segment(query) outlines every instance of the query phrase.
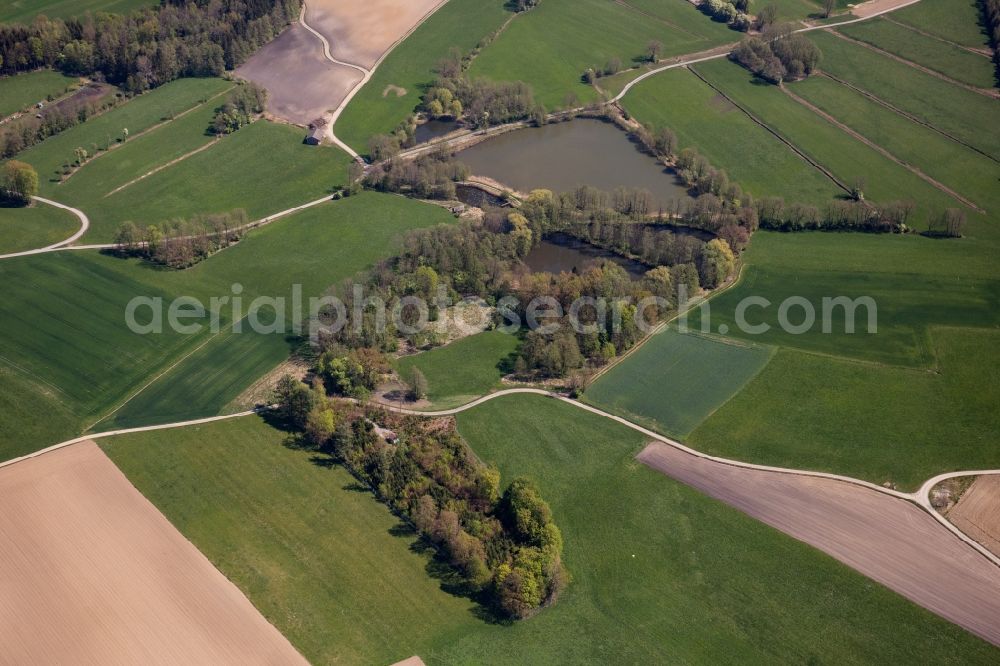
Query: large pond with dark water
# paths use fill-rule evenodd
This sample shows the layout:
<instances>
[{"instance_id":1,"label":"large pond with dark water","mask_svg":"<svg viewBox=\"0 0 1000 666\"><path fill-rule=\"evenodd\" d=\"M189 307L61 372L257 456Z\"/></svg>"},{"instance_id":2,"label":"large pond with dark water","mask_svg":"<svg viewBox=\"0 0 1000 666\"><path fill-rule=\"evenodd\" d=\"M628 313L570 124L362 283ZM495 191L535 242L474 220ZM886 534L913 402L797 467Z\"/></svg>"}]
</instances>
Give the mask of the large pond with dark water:
<instances>
[{"instance_id":1,"label":"large pond with dark water","mask_svg":"<svg viewBox=\"0 0 1000 666\"><path fill-rule=\"evenodd\" d=\"M626 270L632 279L640 279L650 267L641 262L629 259L564 233L556 233L547 236L527 254L524 262L532 272L548 272L557 274L561 272L581 272L590 264L601 261L612 261Z\"/></svg>"},{"instance_id":2,"label":"large pond with dark water","mask_svg":"<svg viewBox=\"0 0 1000 666\"><path fill-rule=\"evenodd\" d=\"M560 192L569 191L580 185L589 185L608 191L618 187L642 188L651 191L658 206L671 208L675 200L688 198L687 190L678 178L650 156L639 151L623 131L611 123L596 119L578 119L510 132L475 145L458 153L457 159L469 166L473 174L489 177L525 193L538 187Z\"/></svg>"}]
</instances>

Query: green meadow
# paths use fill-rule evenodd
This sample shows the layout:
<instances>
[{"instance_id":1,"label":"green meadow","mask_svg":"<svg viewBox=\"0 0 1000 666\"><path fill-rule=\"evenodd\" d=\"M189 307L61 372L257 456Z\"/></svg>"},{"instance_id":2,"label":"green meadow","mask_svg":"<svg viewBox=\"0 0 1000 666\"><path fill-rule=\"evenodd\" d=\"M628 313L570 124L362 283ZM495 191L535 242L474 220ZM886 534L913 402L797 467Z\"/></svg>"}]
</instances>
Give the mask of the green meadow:
<instances>
[{"instance_id":1,"label":"green meadow","mask_svg":"<svg viewBox=\"0 0 1000 666\"><path fill-rule=\"evenodd\" d=\"M406 378L413 367L419 369L428 380L428 398L435 408L448 408L466 403L497 388L504 373L503 368L510 365L510 358L518 349L519 339L516 335L495 331L488 331L460 339L442 347L401 358L398 363L398 371Z\"/></svg>"},{"instance_id":2,"label":"green meadow","mask_svg":"<svg viewBox=\"0 0 1000 666\"><path fill-rule=\"evenodd\" d=\"M659 40L664 46L662 57L697 51L735 40L732 31L702 15L693 6L680 2L662 3L660 11L667 12L678 20L653 19L629 3L614 3L603 0L547 0L515 19L501 36L477 57L469 71L471 76L483 76L495 80L522 80L532 85L537 101L549 109L564 107L567 95L573 95L581 102L596 101L597 95L593 88L583 83L581 77L588 67L602 68L613 58L618 58L626 68L641 60L650 41Z\"/></svg>"},{"instance_id":3,"label":"green meadow","mask_svg":"<svg viewBox=\"0 0 1000 666\"><path fill-rule=\"evenodd\" d=\"M9 22L30 23L36 15L44 15L50 18L60 18L65 19L82 16L86 13L108 12L115 13L127 13L134 10L153 6L158 3L153 0L0 0L0 22Z\"/></svg>"},{"instance_id":4,"label":"green meadow","mask_svg":"<svg viewBox=\"0 0 1000 666\"><path fill-rule=\"evenodd\" d=\"M79 228L79 221L76 216L62 209L36 202L31 207L8 207L0 206L0 254L18 252L43 247L57 243L73 235Z\"/></svg>"},{"instance_id":5,"label":"green meadow","mask_svg":"<svg viewBox=\"0 0 1000 666\"><path fill-rule=\"evenodd\" d=\"M1000 341L998 329L935 327L929 331L937 363L934 369L915 369L828 358L784 348L744 390L690 435L689 443L700 451L765 464L836 472L878 483L891 482L906 490L916 490L924 480L942 472L1000 467L1000 447L996 440L1000 419L994 406L1000 398L1000 363L995 352Z\"/></svg>"},{"instance_id":6,"label":"green meadow","mask_svg":"<svg viewBox=\"0 0 1000 666\"><path fill-rule=\"evenodd\" d=\"M874 52L864 47L819 31L808 34L823 52L822 69L950 135L1000 160L1000 133L992 130L1000 124L1000 110L995 100L954 85ZM923 37L914 41L926 41Z\"/></svg>"},{"instance_id":7,"label":"green meadow","mask_svg":"<svg viewBox=\"0 0 1000 666\"><path fill-rule=\"evenodd\" d=\"M780 195L791 201L821 205L842 192L831 180L689 71L681 68L652 76L634 87L622 100L622 104L637 120L671 128L677 135L680 146L693 148L706 157L712 165L725 170L731 178L756 197Z\"/></svg>"},{"instance_id":8,"label":"green meadow","mask_svg":"<svg viewBox=\"0 0 1000 666\"><path fill-rule=\"evenodd\" d=\"M671 327L651 337L644 345L612 368L587 389L584 398L586 402L668 435L682 438L727 401L768 364L774 349L765 346L726 338L692 333L681 333Z\"/></svg>"},{"instance_id":9,"label":"green meadow","mask_svg":"<svg viewBox=\"0 0 1000 666\"><path fill-rule=\"evenodd\" d=\"M52 70L41 70L12 76L0 77L0 119L27 108L39 102L43 102L50 96L55 97L60 95L76 83L77 79Z\"/></svg>"},{"instance_id":10,"label":"green meadow","mask_svg":"<svg viewBox=\"0 0 1000 666\"><path fill-rule=\"evenodd\" d=\"M920 2L891 13L891 19L945 40L972 48L988 48L988 38L980 23L981 17L979 3L975 0L937 0L933 2Z\"/></svg>"},{"instance_id":11,"label":"green meadow","mask_svg":"<svg viewBox=\"0 0 1000 666\"><path fill-rule=\"evenodd\" d=\"M481 41L500 27L512 14L504 8L504 0L449 0L388 55L367 83L350 102L336 123L335 129L337 136L361 154L367 153L369 136L390 132L415 109L426 89L435 79L435 66L454 46L464 54L476 47ZM404 94L397 94L401 88Z\"/></svg>"},{"instance_id":12,"label":"green meadow","mask_svg":"<svg viewBox=\"0 0 1000 666\"><path fill-rule=\"evenodd\" d=\"M924 37L911 29L881 18L843 27L837 30L850 37L866 42L900 57L938 72L963 83L982 88L992 88L996 82L994 65L988 56L970 52L955 45Z\"/></svg>"},{"instance_id":13,"label":"green meadow","mask_svg":"<svg viewBox=\"0 0 1000 666\"><path fill-rule=\"evenodd\" d=\"M837 663L903 662L927 659L939 663L993 663L997 650L811 548L635 462L633 457L644 445L644 437L614 422L548 398L509 395L459 415L458 427L481 458L498 464L504 484L520 474L536 479L565 538L564 560L573 578L560 600L531 619L510 625L487 622L472 601L449 594L439 568L413 534L340 468L311 452L283 446L286 436L253 417L192 428L131 435L102 441L103 448L136 486L314 663L390 663L416 653L429 663L652 663L666 659L680 663L833 661Z\"/></svg>"},{"instance_id":14,"label":"green meadow","mask_svg":"<svg viewBox=\"0 0 1000 666\"><path fill-rule=\"evenodd\" d=\"M756 83L748 71L728 60L718 60L699 64L695 67L700 74L757 117L769 127L833 173L848 186L861 178L865 184L864 191L868 199L883 202L901 199L913 200L918 209L911 223L923 229L929 216L958 204L951 197L814 113L788 96L775 86Z\"/></svg>"},{"instance_id":15,"label":"green meadow","mask_svg":"<svg viewBox=\"0 0 1000 666\"><path fill-rule=\"evenodd\" d=\"M35 383L36 393L57 396L75 417L75 427L58 431L56 442L92 426L99 430L216 414L248 385L286 357L290 346L283 335L227 334L225 324L233 322L229 307L222 308L221 331L215 335L206 327L195 335L180 335L166 326L163 334L137 335L128 330L124 316L126 304L135 296L161 297L166 304L179 295L192 296L208 306L211 296L232 296L234 283L240 283L245 304L257 296L287 296L293 284L301 284L304 297L321 295L328 286L357 273L390 252L395 238L412 228L447 222L453 218L444 209L388 195L366 194L309 209L251 233L246 239L187 270L166 270L135 260L125 260L88 251L55 253L0 262L0 277L10 288L0 313L7 325L0 343L0 363L7 371L0 378L6 394L8 382ZM33 412L24 408L11 411L0 447L0 457L8 458L55 442L18 437L18 433L32 431ZM260 320L271 321L271 310L265 307ZM137 319L147 322L148 310L140 310ZM104 417L124 403L109 419Z\"/></svg>"},{"instance_id":16,"label":"green meadow","mask_svg":"<svg viewBox=\"0 0 1000 666\"><path fill-rule=\"evenodd\" d=\"M186 78L174 81L126 101L113 109L46 140L19 154L18 158L33 165L39 173L41 194L57 198L60 187L59 182L65 166L75 160L75 149L82 148L93 154L118 142L126 129L133 140L138 140L137 135L179 114L202 104L229 89L233 84L218 78ZM93 166L105 159L111 159L116 149L87 166Z\"/></svg>"}]
</instances>

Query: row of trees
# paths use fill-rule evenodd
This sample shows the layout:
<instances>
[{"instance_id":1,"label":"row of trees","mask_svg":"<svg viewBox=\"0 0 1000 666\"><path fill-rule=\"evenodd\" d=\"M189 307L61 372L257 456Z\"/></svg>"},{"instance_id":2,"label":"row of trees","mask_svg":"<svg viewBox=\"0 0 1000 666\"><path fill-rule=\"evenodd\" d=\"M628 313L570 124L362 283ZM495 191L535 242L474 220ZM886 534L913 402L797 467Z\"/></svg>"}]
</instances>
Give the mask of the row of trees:
<instances>
[{"instance_id":1,"label":"row of trees","mask_svg":"<svg viewBox=\"0 0 1000 666\"><path fill-rule=\"evenodd\" d=\"M732 59L764 80L777 84L787 80L796 80L809 76L819 63L821 56L819 49L803 35L792 33L792 27L788 24L777 24L767 28L760 37L749 37L743 40L732 53Z\"/></svg>"},{"instance_id":2,"label":"row of trees","mask_svg":"<svg viewBox=\"0 0 1000 666\"><path fill-rule=\"evenodd\" d=\"M432 153L420 156L413 160L397 160L391 159L398 150L392 150L393 146L385 148L380 145L375 148L375 152L384 158L364 174L364 185L372 189L404 193L421 198L440 199L453 199L456 193L455 182L468 178L468 168L463 164L454 160L446 153Z\"/></svg>"},{"instance_id":3,"label":"row of trees","mask_svg":"<svg viewBox=\"0 0 1000 666\"><path fill-rule=\"evenodd\" d=\"M56 68L72 75L100 76L132 93L138 93L180 77L195 76L217 76L239 65L298 16L301 0L162 0L159 6L123 15L100 13L67 20L36 17L30 25L0 24L0 74L11 74L43 67Z\"/></svg>"},{"instance_id":4,"label":"row of trees","mask_svg":"<svg viewBox=\"0 0 1000 666\"><path fill-rule=\"evenodd\" d=\"M115 235L116 252L126 256L137 256L162 265L178 269L186 268L199 262L215 252L240 240L249 222L246 212L241 208L227 213L200 215L186 220L180 219L140 228L129 220L121 224Z\"/></svg>"},{"instance_id":5,"label":"row of trees","mask_svg":"<svg viewBox=\"0 0 1000 666\"><path fill-rule=\"evenodd\" d=\"M880 233L898 233L908 231L907 223L915 210L915 205L910 201L895 201L877 205L860 200L831 200L823 208L801 203L786 204L781 197L767 197L758 201L756 205L760 228L783 231L822 230L835 231L858 231Z\"/></svg>"},{"instance_id":6,"label":"row of trees","mask_svg":"<svg viewBox=\"0 0 1000 666\"><path fill-rule=\"evenodd\" d=\"M364 408L349 403L329 401L320 384L312 389L286 376L279 384L276 394L278 413L288 426L303 433L309 443L343 464L399 515L403 516L456 569L466 593L473 595L501 615L516 619L527 618L556 599L569 580L562 559L563 538L536 484L525 478L515 478L501 495L499 470L481 463L455 428L454 421L443 422L394 415L372 406ZM376 423L391 428L397 439L390 443Z\"/></svg>"},{"instance_id":7,"label":"row of trees","mask_svg":"<svg viewBox=\"0 0 1000 666\"><path fill-rule=\"evenodd\" d=\"M90 117L111 108L121 101L120 96L110 95L96 99L88 95L83 95L83 101L78 102L75 98L70 98L60 103L47 107L39 112L40 119L33 114L26 114L14 120L9 121L0 127L0 158L8 158L48 138L85 121ZM95 144L94 153L98 149ZM96 86L100 84L90 84Z\"/></svg>"}]
</instances>

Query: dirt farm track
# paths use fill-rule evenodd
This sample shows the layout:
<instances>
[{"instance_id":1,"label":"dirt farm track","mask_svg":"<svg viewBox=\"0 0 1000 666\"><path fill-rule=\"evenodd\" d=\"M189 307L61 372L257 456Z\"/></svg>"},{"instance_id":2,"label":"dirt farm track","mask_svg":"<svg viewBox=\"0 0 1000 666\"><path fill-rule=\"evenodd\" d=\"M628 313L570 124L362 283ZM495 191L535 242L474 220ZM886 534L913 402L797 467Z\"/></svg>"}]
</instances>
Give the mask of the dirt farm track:
<instances>
[{"instance_id":1,"label":"dirt farm track","mask_svg":"<svg viewBox=\"0 0 1000 666\"><path fill-rule=\"evenodd\" d=\"M23 664L168 664L306 664L305 660L232 584L145 499L93 442L85 442L0 470L0 613L0 663Z\"/></svg>"}]
</instances>

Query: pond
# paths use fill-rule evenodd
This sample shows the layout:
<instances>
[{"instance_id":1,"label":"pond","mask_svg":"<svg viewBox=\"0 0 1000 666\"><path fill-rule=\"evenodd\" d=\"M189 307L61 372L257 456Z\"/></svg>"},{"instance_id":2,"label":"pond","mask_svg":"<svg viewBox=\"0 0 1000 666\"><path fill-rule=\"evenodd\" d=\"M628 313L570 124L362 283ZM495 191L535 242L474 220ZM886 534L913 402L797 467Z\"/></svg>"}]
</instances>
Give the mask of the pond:
<instances>
[{"instance_id":1,"label":"pond","mask_svg":"<svg viewBox=\"0 0 1000 666\"><path fill-rule=\"evenodd\" d=\"M442 120L434 119L417 125L415 131L415 140L416 144L421 144L445 135L460 128L457 122L453 120Z\"/></svg>"},{"instance_id":2,"label":"pond","mask_svg":"<svg viewBox=\"0 0 1000 666\"><path fill-rule=\"evenodd\" d=\"M459 152L457 159L469 166L473 174L489 177L523 192L542 187L557 192L569 191L580 185L589 185L609 191L617 187L633 187L650 190L658 206L671 209L675 200L688 199L687 190L679 179L650 156L639 151L623 131L611 123L596 119L578 119L505 133Z\"/></svg>"},{"instance_id":3,"label":"pond","mask_svg":"<svg viewBox=\"0 0 1000 666\"><path fill-rule=\"evenodd\" d=\"M612 261L625 269L633 280L641 278L650 267L639 261L631 260L564 233L557 233L547 236L527 254L524 262L532 272L548 272L557 274L561 272L581 272L590 264L600 260Z\"/></svg>"}]
</instances>

